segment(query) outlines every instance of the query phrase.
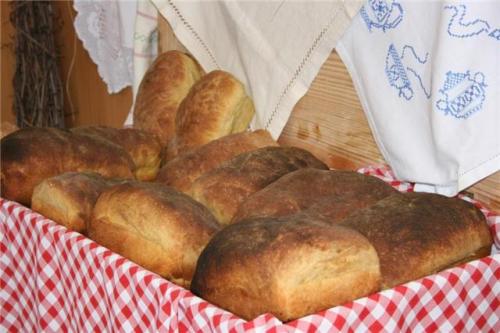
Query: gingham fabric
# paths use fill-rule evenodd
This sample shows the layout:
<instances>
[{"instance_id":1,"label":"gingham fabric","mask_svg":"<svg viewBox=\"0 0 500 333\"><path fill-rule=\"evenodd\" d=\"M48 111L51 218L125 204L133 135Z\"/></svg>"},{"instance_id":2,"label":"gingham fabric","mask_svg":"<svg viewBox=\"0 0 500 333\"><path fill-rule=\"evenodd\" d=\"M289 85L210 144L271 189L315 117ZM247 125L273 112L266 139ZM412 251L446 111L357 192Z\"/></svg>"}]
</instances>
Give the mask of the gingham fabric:
<instances>
[{"instance_id":1,"label":"gingham fabric","mask_svg":"<svg viewBox=\"0 0 500 333\"><path fill-rule=\"evenodd\" d=\"M247 322L206 302L187 291L147 271L79 234L68 230L14 202L0 199L0 331L17 332L54 331L62 332L105 331L216 332L273 332L352 331L438 331L500 332L500 255L494 255L409 283L285 324L268 314ZM359 171L383 178L398 189L411 190L411 185L395 181L388 170L380 168L367 168ZM483 208L498 244L500 233L500 217Z\"/></svg>"}]
</instances>

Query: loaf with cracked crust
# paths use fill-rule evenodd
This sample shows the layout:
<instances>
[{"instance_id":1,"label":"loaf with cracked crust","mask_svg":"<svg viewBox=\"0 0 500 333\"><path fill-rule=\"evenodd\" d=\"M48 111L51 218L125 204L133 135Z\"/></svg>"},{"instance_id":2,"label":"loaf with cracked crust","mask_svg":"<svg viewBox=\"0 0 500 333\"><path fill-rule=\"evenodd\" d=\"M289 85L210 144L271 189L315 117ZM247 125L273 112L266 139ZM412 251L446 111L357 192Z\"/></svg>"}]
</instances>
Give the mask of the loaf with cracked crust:
<instances>
[{"instance_id":1,"label":"loaf with cracked crust","mask_svg":"<svg viewBox=\"0 0 500 333\"><path fill-rule=\"evenodd\" d=\"M216 234L203 251L198 261L191 289L198 296L245 319L250 320L264 313L270 313L283 321L293 320L355 299L378 291L380 287L380 272L378 258L374 248L363 235L353 230L341 226L318 223L312 219L291 217L255 219L246 223L232 224Z\"/></svg>"},{"instance_id":2,"label":"loaf with cracked crust","mask_svg":"<svg viewBox=\"0 0 500 333\"><path fill-rule=\"evenodd\" d=\"M254 107L252 99L246 93L243 84L228 72L217 70L209 73L201 78L192 88L179 107L175 122L175 137L168 146L167 155L168 160L202 145L219 138L230 134L242 132L246 130L254 114Z\"/></svg>"},{"instance_id":3,"label":"loaf with cracked crust","mask_svg":"<svg viewBox=\"0 0 500 333\"><path fill-rule=\"evenodd\" d=\"M101 193L94 207L88 229L88 236L100 244L150 270L184 287L189 287L198 257L202 250L214 234L218 231L219 227L214 217L205 207L186 195L172 188L160 184L150 183L129 182L110 187Z\"/></svg>"},{"instance_id":4,"label":"loaf with cracked crust","mask_svg":"<svg viewBox=\"0 0 500 333\"><path fill-rule=\"evenodd\" d=\"M338 220L355 211L368 206L388 196L398 192L385 182L375 177L364 175L353 171L323 170L312 168L303 168L287 174L263 189L251 195L241 204L232 220L232 224L245 219L260 217L277 217L291 215L309 209L313 213L332 220Z\"/></svg>"},{"instance_id":5,"label":"loaf with cracked crust","mask_svg":"<svg viewBox=\"0 0 500 333\"><path fill-rule=\"evenodd\" d=\"M142 130L131 128L115 128L104 126L83 126L70 129L74 133L104 139L122 147L131 157L135 165L135 170L134 174L136 179L143 181L150 181L155 179L159 170L161 159L161 151L162 147L156 136L152 134Z\"/></svg>"},{"instance_id":6,"label":"loaf with cracked crust","mask_svg":"<svg viewBox=\"0 0 500 333\"><path fill-rule=\"evenodd\" d=\"M87 225L89 221L94 206L100 193L109 187L123 181L115 179L107 179L96 173L86 172L82 173L78 172L69 172L44 180L34 188L32 199L32 209L50 219L66 227L71 230L85 234Z\"/></svg>"},{"instance_id":7,"label":"loaf with cracked crust","mask_svg":"<svg viewBox=\"0 0 500 333\"><path fill-rule=\"evenodd\" d=\"M265 130L257 130L252 132L246 131L241 133L231 134L210 142L194 150L179 156L168 162L163 166L158 174L156 181L175 188L183 192L187 192L194 181L202 175L218 167L225 162L243 153L267 146L278 146L277 142L273 140L269 132Z\"/></svg>"},{"instance_id":8,"label":"loaf with cracked crust","mask_svg":"<svg viewBox=\"0 0 500 333\"><path fill-rule=\"evenodd\" d=\"M142 129L156 135L163 146L167 145L173 137L175 133L175 118L180 104L189 92L192 86L200 79L203 74L202 69L194 59L185 53L176 50L172 50L159 55L151 65L141 81L134 104L133 119L134 128Z\"/></svg>"},{"instance_id":9,"label":"loaf with cracked crust","mask_svg":"<svg viewBox=\"0 0 500 333\"><path fill-rule=\"evenodd\" d=\"M12 133L0 140L1 157L1 189L2 197L30 206L34 187L45 179L67 172L73 171L77 172L90 171L98 173L105 177L111 177L132 179L135 167L133 161L127 152L121 147L106 140L75 134L65 130L53 128L26 128Z\"/></svg>"},{"instance_id":10,"label":"loaf with cracked crust","mask_svg":"<svg viewBox=\"0 0 500 333\"><path fill-rule=\"evenodd\" d=\"M491 251L492 237L484 216L479 209L470 203L457 198L450 198L436 194L424 193L405 193L407 194L390 196L369 207L350 215L338 224L357 231L365 236L375 248L379 256L382 276L382 288L388 288L429 275L459 264L488 255Z\"/></svg>"},{"instance_id":11,"label":"loaf with cracked crust","mask_svg":"<svg viewBox=\"0 0 500 333\"><path fill-rule=\"evenodd\" d=\"M207 206L221 224L229 224L241 203L250 195L262 189L286 174L301 168L308 168L329 169L324 163L305 150L293 147L265 147L253 151L241 154L219 167L198 178L193 184L188 193L196 200Z\"/></svg>"}]
</instances>

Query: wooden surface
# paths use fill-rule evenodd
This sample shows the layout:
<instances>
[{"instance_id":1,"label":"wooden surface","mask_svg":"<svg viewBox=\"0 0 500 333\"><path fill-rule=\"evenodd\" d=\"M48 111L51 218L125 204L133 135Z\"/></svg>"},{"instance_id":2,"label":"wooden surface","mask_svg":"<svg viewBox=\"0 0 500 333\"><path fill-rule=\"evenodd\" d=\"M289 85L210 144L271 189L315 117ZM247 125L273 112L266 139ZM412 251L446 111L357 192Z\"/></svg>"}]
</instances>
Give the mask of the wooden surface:
<instances>
[{"instance_id":1,"label":"wooden surface","mask_svg":"<svg viewBox=\"0 0 500 333\"><path fill-rule=\"evenodd\" d=\"M76 13L73 8L72 1L51 1L57 20L56 26L60 26L55 35L55 40L60 49L60 73L65 89L64 106L67 127L96 124L107 125L121 128L132 103L132 95L131 88L124 89L118 94L108 94L106 86L98 74L97 67L92 61L75 32L73 22ZM12 110L13 93L12 82L15 66L15 60L12 48L8 45L12 43L11 37L15 34L13 28L9 21L10 7L8 1L0 1L1 9L1 32L2 38L1 61L1 108L0 116L2 122L6 121L15 122L15 118ZM73 63L71 73L69 73L72 61Z\"/></svg>"},{"instance_id":2,"label":"wooden surface","mask_svg":"<svg viewBox=\"0 0 500 333\"><path fill-rule=\"evenodd\" d=\"M333 52L323 66L308 92L296 105L286 126L279 139L279 144L302 147L310 151L323 160L332 168L353 170L363 166L382 163L386 164L375 142L360 103L349 74L337 53ZM500 171L467 189L477 199L481 201L493 210L500 211ZM171 49L186 50L175 37L168 23L160 16L159 23L159 51L163 52Z\"/></svg>"}]
</instances>

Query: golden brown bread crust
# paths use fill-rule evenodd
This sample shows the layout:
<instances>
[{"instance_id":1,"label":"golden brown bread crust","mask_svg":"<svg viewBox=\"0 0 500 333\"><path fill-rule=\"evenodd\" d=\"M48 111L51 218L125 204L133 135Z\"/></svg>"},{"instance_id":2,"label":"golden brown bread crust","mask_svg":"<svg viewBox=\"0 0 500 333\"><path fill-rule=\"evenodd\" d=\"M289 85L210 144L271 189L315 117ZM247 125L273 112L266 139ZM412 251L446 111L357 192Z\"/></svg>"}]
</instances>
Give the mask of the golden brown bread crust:
<instances>
[{"instance_id":1,"label":"golden brown bread crust","mask_svg":"<svg viewBox=\"0 0 500 333\"><path fill-rule=\"evenodd\" d=\"M203 251L199 258L191 286L193 292L203 298L249 321L262 313L271 313L283 321L288 321L338 305L375 292L380 289L380 273L377 255L372 245L361 235L353 230L338 226L330 226L310 220L289 217L280 219L270 218L257 219L247 223L230 225L216 234Z\"/></svg>"},{"instance_id":2,"label":"golden brown bread crust","mask_svg":"<svg viewBox=\"0 0 500 333\"><path fill-rule=\"evenodd\" d=\"M492 243L492 238L484 216L478 209L471 204L463 200L455 198L449 198L435 194L421 193L409 193L402 195L394 195L386 198L373 205L347 217L340 225L355 229L366 237L376 249L380 260L383 283L383 288L388 288L435 273L465 258L473 258L478 251L477 255L485 255L481 252L485 247L490 248Z\"/></svg>"},{"instance_id":3,"label":"golden brown bread crust","mask_svg":"<svg viewBox=\"0 0 500 333\"><path fill-rule=\"evenodd\" d=\"M121 146L131 157L135 165L135 178L139 180L146 181L154 180L159 170L160 162L162 148L157 138L152 134L142 130L131 128L115 128L103 126L86 126L84 127L78 127L71 129L73 133L95 137L108 140L117 145Z\"/></svg>"},{"instance_id":4,"label":"golden brown bread crust","mask_svg":"<svg viewBox=\"0 0 500 333\"><path fill-rule=\"evenodd\" d=\"M175 118L179 105L188 93L193 84L201 78L202 74L202 70L195 60L186 54L176 50L163 53L159 55L150 67L142 80L136 97L134 109L134 127L153 133L160 139L161 144L165 146L171 140L175 133Z\"/></svg>"},{"instance_id":5,"label":"golden brown bread crust","mask_svg":"<svg viewBox=\"0 0 500 333\"><path fill-rule=\"evenodd\" d=\"M245 199L239 207L231 223L235 223L245 219L260 217L276 217L289 215L309 209L313 214L332 220L339 220L352 212L368 206L390 195L398 192L385 182L375 177L368 176L352 171L323 170L311 168L306 168L294 171L282 177L268 186ZM314 209L310 209L314 205Z\"/></svg>"},{"instance_id":6,"label":"golden brown bread crust","mask_svg":"<svg viewBox=\"0 0 500 333\"><path fill-rule=\"evenodd\" d=\"M32 201L32 209L50 219L66 227L71 230L86 234L86 226L90 218L95 202L102 191L109 187L118 183L118 180L107 179L96 173L87 173L69 172L50 178L46 179L36 186L33 192Z\"/></svg>"},{"instance_id":7,"label":"golden brown bread crust","mask_svg":"<svg viewBox=\"0 0 500 333\"><path fill-rule=\"evenodd\" d=\"M158 174L156 181L175 188L183 192L187 192L195 180L203 174L215 169L223 163L242 153L268 146L279 146L267 131L263 130L258 130L251 132L245 132L228 135L208 143L194 150L179 156L168 162L163 166Z\"/></svg>"},{"instance_id":8,"label":"golden brown bread crust","mask_svg":"<svg viewBox=\"0 0 500 333\"><path fill-rule=\"evenodd\" d=\"M176 156L221 137L246 130L254 114L254 107L251 98L247 96L243 85L232 75L224 71L216 70L202 77L192 88L179 107L175 122L175 137L170 146L166 157L170 160Z\"/></svg>"},{"instance_id":9,"label":"golden brown bread crust","mask_svg":"<svg viewBox=\"0 0 500 333\"><path fill-rule=\"evenodd\" d=\"M292 147L265 147L256 150L241 154L215 169L198 178L193 184L189 192L192 197L206 206L214 215L221 224L229 224L239 206L247 197L270 184L286 174L301 168L308 168L329 169L325 164L303 149Z\"/></svg>"},{"instance_id":10,"label":"golden brown bread crust","mask_svg":"<svg viewBox=\"0 0 500 333\"><path fill-rule=\"evenodd\" d=\"M219 228L217 222L207 209L186 195L162 184L130 182L110 187L100 195L94 208L88 228L89 237L109 249L166 278L185 287L189 286L199 254L212 236Z\"/></svg>"},{"instance_id":11,"label":"golden brown bread crust","mask_svg":"<svg viewBox=\"0 0 500 333\"><path fill-rule=\"evenodd\" d=\"M68 131L54 128L26 128L15 132L3 138L0 143L1 155L1 193L4 198L16 201L25 205L30 205L32 193L35 186L45 179L70 171L92 171L100 174L105 177L128 178L133 178L134 165L130 157L122 148L107 141L85 136L74 134Z\"/></svg>"}]
</instances>

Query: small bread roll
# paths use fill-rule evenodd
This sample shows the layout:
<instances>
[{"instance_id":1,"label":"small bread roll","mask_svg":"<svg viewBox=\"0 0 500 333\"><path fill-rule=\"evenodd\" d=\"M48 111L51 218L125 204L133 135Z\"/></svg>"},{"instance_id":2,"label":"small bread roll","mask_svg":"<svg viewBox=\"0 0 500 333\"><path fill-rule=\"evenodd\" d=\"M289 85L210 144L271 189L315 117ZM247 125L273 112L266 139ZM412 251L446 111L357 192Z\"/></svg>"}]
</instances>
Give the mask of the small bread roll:
<instances>
[{"instance_id":1,"label":"small bread roll","mask_svg":"<svg viewBox=\"0 0 500 333\"><path fill-rule=\"evenodd\" d=\"M121 129L103 126L86 126L84 127L78 127L71 129L73 133L101 138L108 140L117 145L121 146L124 150L128 152L135 164L135 178L142 181L150 181L155 179L158 172L161 160L161 146L157 138L152 134L142 130L131 128L121 128Z\"/></svg>"},{"instance_id":2,"label":"small bread roll","mask_svg":"<svg viewBox=\"0 0 500 333\"><path fill-rule=\"evenodd\" d=\"M324 163L305 150L293 147L265 147L256 150L241 154L219 167L198 178L193 184L189 192L192 197L206 206L214 215L221 224L229 224L241 203L250 195L262 189L286 174L301 168L308 168L329 169Z\"/></svg>"},{"instance_id":3,"label":"small bread roll","mask_svg":"<svg viewBox=\"0 0 500 333\"><path fill-rule=\"evenodd\" d=\"M200 79L202 75L202 69L193 58L179 51L174 50L159 54L144 76L139 87L135 101L134 112L134 127L154 134L159 138L161 145L166 146L173 137L175 133L175 118L180 104L196 81Z\"/></svg>"},{"instance_id":4,"label":"small bread roll","mask_svg":"<svg viewBox=\"0 0 500 333\"><path fill-rule=\"evenodd\" d=\"M188 196L162 184L129 182L108 188L99 197L93 211L91 220L88 227L88 234L90 238L113 251L162 276L184 287L189 287L198 257L204 247L219 228L215 219L207 209Z\"/></svg>"},{"instance_id":5,"label":"small bread roll","mask_svg":"<svg viewBox=\"0 0 500 333\"><path fill-rule=\"evenodd\" d=\"M237 79L227 72L217 70L209 73L194 85L179 107L176 117L175 138L169 146L167 156L168 160L211 141L233 133L238 133L246 130L254 114L254 106L250 97L246 94L244 86Z\"/></svg>"},{"instance_id":6,"label":"small bread roll","mask_svg":"<svg viewBox=\"0 0 500 333\"><path fill-rule=\"evenodd\" d=\"M219 232L208 244L199 258L191 289L198 296L247 320L251 320L264 313L270 313L283 321L288 321L332 307L378 291L380 287L380 271L378 257L372 245L359 233L344 227L319 223L309 218L301 219L289 217L280 219L272 218L257 219L250 222L230 225Z\"/></svg>"},{"instance_id":7,"label":"small bread roll","mask_svg":"<svg viewBox=\"0 0 500 333\"><path fill-rule=\"evenodd\" d=\"M93 171L107 178L119 178L132 179L135 166L129 154L121 147L106 140L75 134L68 131L54 128L26 128L12 133L0 140L1 157L1 193L4 198L16 201L25 205L30 205L34 187L45 179L67 172Z\"/></svg>"},{"instance_id":8,"label":"small bread roll","mask_svg":"<svg viewBox=\"0 0 500 333\"><path fill-rule=\"evenodd\" d=\"M242 153L268 146L278 146L277 142L273 140L269 132L262 130L257 130L253 132L245 132L229 135L210 142L194 150L179 156L170 161L163 166L158 174L156 181L175 188L186 193L190 188L193 182L202 175L218 167L225 162Z\"/></svg>"},{"instance_id":9,"label":"small bread roll","mask_svg":"<svg viewBox=\"0 0 500 333\"><path fill-rule=\"evenodd\" d=\"M369 207L350 215L342 221L340 225L356 230L365 236L375 248L380 259L382 278L382 288L388 288L432 274L436 273L442 270L489 254L491 249L492 237L484 216L479 210L471 204L461 199L445 197L437 194L423 193L407 193L390 196Z\"/></svg>"},{"instance_id":10,"label":"small bread roll","mask_svg":"<svg viewBox=\"0 0 500 333\"><path fill-rule=\"evenodd\" d=\"M32 209L50 219L66 227L71 230L85 234L87 224L89 221L94 206L100 193L109 187L121 181L115 180L107 179L95 173L87 173L69 172L53 177L44 180L35 187L32 198Z\"/></svg>"}]
</instances>

